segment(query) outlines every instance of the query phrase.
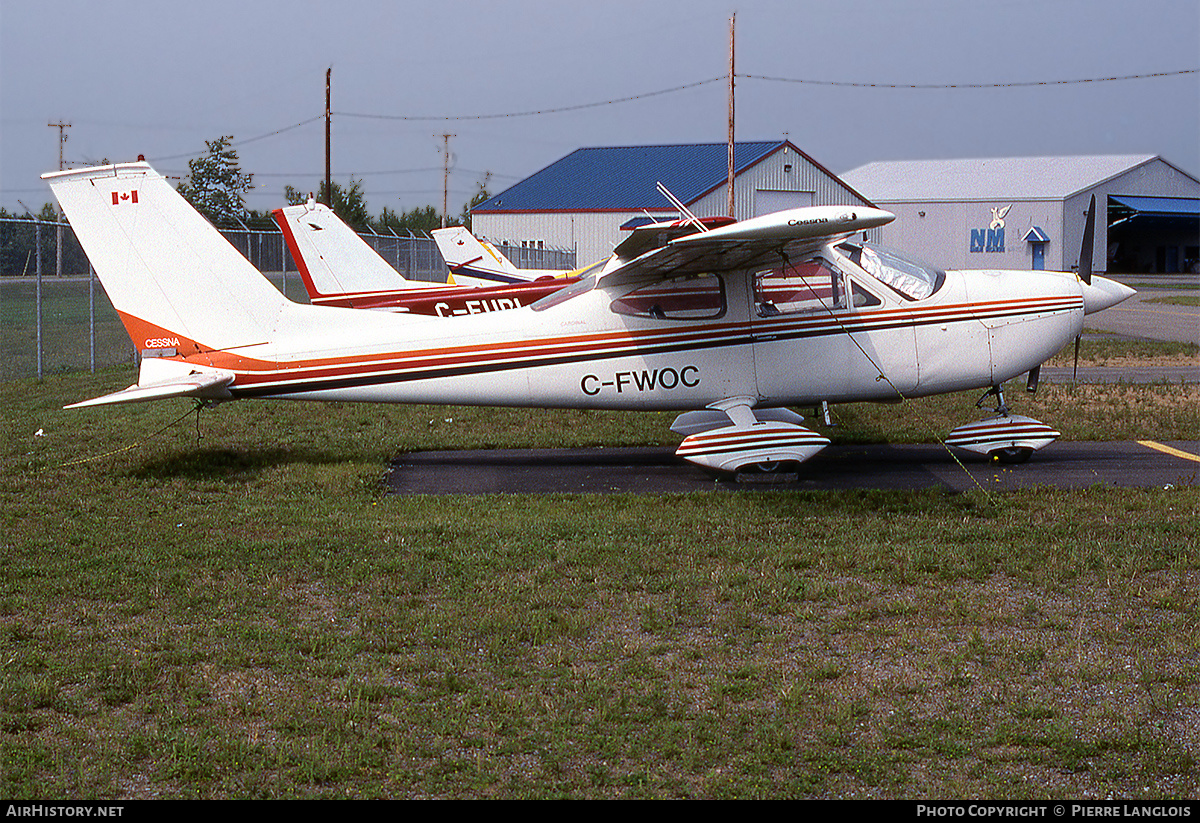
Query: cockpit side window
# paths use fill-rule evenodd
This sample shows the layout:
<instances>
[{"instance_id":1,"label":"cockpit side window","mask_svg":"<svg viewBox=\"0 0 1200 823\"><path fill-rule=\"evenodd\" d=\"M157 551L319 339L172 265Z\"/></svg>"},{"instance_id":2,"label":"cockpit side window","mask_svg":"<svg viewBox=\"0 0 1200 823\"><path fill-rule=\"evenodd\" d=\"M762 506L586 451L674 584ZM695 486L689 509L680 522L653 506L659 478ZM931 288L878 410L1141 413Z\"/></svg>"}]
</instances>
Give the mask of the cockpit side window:
<instances>
[{"instance_id":1,"label":"cockpit side window","mask_svg":"<svg viewBox=\"0 0 1200 823\"><path fill-rule=\"evenodd\" d=\"M921 300L930 296L941 287L945 279L945 271L903 256L893 251L867 243L843 243L836 248L860 268L907 300Z\"/></svg>"},{"instance_id":2,"label":"cockpit side window","mask_svg":"<svg viewBox=\"0 0 1200 823\"><path fill-rule=\"evenodd\" d=\"M856 308L868 308L881 305L882 302L880 298L851 278L850 290L852 305Z\"/></svg>"},{"instance_id":3,"label":"cockpit side window","mask_svg":"<svg viewBox=\"0 0 1200 823\"><path fill-rule=\"evenodd\" d=\"M832 264L822 257L816 257L784 268L761 271L756 274L754 279L756 311L759 317L763 317L846 308L846 298L843 274Z\"/></svg>"}]
</instances>

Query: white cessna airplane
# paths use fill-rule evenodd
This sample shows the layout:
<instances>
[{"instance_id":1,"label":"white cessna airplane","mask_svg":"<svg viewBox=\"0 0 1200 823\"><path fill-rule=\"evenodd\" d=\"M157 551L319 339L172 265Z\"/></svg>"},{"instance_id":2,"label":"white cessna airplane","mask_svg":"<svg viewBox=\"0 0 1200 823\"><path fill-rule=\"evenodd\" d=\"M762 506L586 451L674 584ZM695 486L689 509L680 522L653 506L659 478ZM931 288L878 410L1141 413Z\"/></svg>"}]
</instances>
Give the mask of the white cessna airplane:
<instances>
[{"instance_id":1,"label":"white cessna airplane","mask_svg":"<svg viewBox=\"0 0 1200 823\"><path fill-rule=\"evenodd\" d=\"M984 387L999 396L999 416L983 426L961 426L947 442L985 453L1021 458L1058 435L1043 424L1006 414L999 385L1037 367L1080 333L1084 314L1119 303L1133 290L1100 277L1030 271L937 271L846 239L895 218L888 212L866 207L813 207L790 210L713 228L693 220L642 228L618 246L603 268L525 308L447 318L300 305L287 300L147 163L138 162L46 174L47 179L143 358L137 384L76 406L180 397L215 402L244 398L683 411L672 428L685 435L677 454L718 472L804 461L829 443L784 407L828 402L883 401Z\"/></svg>"}]
</instances>

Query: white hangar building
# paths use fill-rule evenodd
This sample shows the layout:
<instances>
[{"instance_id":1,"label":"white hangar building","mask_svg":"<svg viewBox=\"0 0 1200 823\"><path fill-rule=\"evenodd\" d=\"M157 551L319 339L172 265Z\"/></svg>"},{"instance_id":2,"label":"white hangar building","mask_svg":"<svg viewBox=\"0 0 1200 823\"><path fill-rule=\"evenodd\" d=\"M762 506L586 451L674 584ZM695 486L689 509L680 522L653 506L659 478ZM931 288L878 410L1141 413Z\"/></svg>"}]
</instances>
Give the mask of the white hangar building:
<instances>
[{"instance_id":1,"label":"white hangar building","mask_svg":"<svg viewBox=\"0 0 1200 823\"><path fill-rule=\"evenodd\" d=\"M649 219L674 220L680 215L656 188L660 181L698 217L727 215L728 148L726 143L581 148L472 209L472 232L493 242L517 246L554 247L577 251L577 264L583 266L607 257L632 226ZM743 219L792 207L815 205L873 205L789 141L735 142L734 168L735 218Z\"/></svg>"},{"instance_id":2,"label":"white hangar building","mask_svg":"<svg viewBox=\"0 0 1200 823\"><path fill-rule=\"evenodd\" d=\"M841 175L847 184L898 216L896 221L880 229L882 243L949 269L1040 269L1068 271L1078 268L1086 212L1093 194L1098 199L1093 269L1116 272L1178 272L1190 270L1200 259L1200 181L1155 155L1129 155L900 161L870 163Z\"/></svg>"}]
</instances>

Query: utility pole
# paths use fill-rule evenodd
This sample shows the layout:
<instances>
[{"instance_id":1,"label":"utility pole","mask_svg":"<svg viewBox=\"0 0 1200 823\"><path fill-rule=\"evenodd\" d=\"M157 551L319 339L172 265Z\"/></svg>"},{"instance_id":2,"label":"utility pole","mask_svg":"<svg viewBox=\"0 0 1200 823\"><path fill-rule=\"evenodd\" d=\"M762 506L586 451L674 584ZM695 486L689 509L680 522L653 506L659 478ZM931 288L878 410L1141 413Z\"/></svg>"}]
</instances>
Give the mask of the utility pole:
<instances>
[{"instance_id":1,"label":"utility pole","mask_svg":"<svg viewBox=\"0 0 1200 823\"><path fill-rule=\"evenodd\" d=\"M449 161L450 155L448 147L449 139L457 135L445 133L441 135L444 141L443 153L444 157L443 182L443 206L441 218L441 228L447 227Z\"/></svg>"},{"instance_id":2,"label":"utility pole","mask_svg":"<svg viewBox=\"0 0 1200 823\"><path fill-rule=\"evenodd\" d=\"M62 277L62 223L64 218L60 206L58 224L56 228L56 276ZM64 146L68 136L65 130L72 125L61 121L57 123L49 123L48 127L59 128L59 171L64 170Z\"/></svg>"},{"instance_id":3,"label":"utility pole","mask_svg":"<svg viewBox=\"0 0 1200 823\"><path fill-rule=\"evenodd\" d=\"M70 128L72 124L59 121L58 123L49 123L48 127L59 128L59 170L64 170L64 156L63 147L68 137L64 129Z\"/></svg>"},{"instance_id":4,"label":"utility pole","mask_svg":"<svg viewBox=\"0 0 1200 823\"><path fill-rule=\"evenodd\" d=\"M326 75L325 108L325 172L326 192L325 205L332 209L332 196L331 163L330 157L331 153L331 67L328 67Z\"/></svg>"},{"instance_id":5,"label":"utility pole","mask_svg":"<svg viewBox=\"0 0 1200 823\"><path fill-rule=\"evenodd\" d=\"M734 169L735 131L735 100L734 96L735 80L735 42L734 38L736 13L730 17L729 30L729 70L728 93L728 169L727 192L727 209L729 217L735 217Z\"/></svg>"}]
</instances>

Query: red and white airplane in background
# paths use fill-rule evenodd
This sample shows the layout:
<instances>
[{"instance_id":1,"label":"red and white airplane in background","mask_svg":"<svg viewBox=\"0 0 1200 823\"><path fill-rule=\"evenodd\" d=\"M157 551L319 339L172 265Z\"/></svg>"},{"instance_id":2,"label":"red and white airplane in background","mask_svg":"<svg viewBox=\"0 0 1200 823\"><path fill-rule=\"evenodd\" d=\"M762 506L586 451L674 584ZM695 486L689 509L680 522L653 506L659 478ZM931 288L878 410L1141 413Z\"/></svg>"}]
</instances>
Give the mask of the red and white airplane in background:
<instances>
[{"instance_id":1,"label":"red and white airplane in background","mask_svg":"<svg viewBox=\"0 0 1200 823\"><path fill-rule=\"evenodd\" d=\"M519 270L492 246L476 239L464 228L434 230L434 238L450 272L446 283L410 280L401 275L328 207L310 199L308 203L275 210L272 214L281 229L313 305L374 309L449 317L525 306L581 277L585 270Z\"/></svg>"},{"instance_id":2,"label":"red and white airplane in background","mask_svg":"<svg viewBox=\"0 0 1200 823\"><path fill-rule=\"evenodd\" d=\"M793 209L712 228L691 220L640 228L618 246L602 268L524 308L447 318L296 304L286 299L148 164L140 162L45 174L143 359L137 384L78 406L181 397L213 402L244 398L683 411L672 428L685 436L676 453L711 470L731 471L805 461L829 443L786 407L832 402L887 401L983 387L998 396L998 415L986 423L957 428L947 443L1002 458L1021 459L1058 435L1044 424L1006 413L1001 384L1038 367L1080 333L1084 315L1114 305L1134 293L1124 285L1092 275L1081 259L1081 274L1032 271L940 271L848 239L894 219L891 213L858 205Z\"/></svg>"}]
</instances>

